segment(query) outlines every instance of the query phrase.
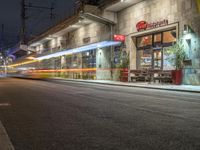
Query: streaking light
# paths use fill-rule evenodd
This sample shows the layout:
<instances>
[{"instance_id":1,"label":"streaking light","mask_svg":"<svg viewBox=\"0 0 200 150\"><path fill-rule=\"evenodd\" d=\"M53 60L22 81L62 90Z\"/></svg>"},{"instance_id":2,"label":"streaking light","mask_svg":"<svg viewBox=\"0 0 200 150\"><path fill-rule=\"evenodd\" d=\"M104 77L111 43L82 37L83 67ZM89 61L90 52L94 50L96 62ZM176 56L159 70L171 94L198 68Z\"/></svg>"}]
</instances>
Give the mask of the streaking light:
<instances>
[{"instance_id":1,"label":"streaking light","mask_svg":"<svg viewBox=\"0 0 200 150\"><path fill-rule=\"evenodd\" d=\"M40 56L42 57L35 58L35 60L39 60L39 61L52 58L57 57L59 57L65 55L70 55L75 53L79 53L82 52L96 49L101 48L103 48L111 46L117 46L121 44L121 42L115 41L104 41L102 42L96 43L85 46L80 47L73 49L66 50L59 52L51 54L44 56Z\"/></svg>"},{"instance_id":2,"label":"streaking light","mask_svg":"<svg viewBox=\"0 0 200 150\"><path fill-rule=\"evenodd\" d=\"M27 61L15 64L9 65L6 67L10 67L10 68L24 65L34 63L38 61L39 60L33 60L31 61Z\"/></svg>"}]
</instances>

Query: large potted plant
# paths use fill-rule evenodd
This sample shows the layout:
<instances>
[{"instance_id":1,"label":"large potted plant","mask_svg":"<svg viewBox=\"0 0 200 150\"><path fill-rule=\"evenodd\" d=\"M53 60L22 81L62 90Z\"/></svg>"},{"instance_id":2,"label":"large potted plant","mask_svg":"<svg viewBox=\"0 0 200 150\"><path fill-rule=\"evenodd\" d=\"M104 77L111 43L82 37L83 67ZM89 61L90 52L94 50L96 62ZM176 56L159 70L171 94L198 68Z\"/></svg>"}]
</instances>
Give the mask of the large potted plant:
<instances>
[{"instance_id":1,"label":"large potted plant","mask_svg":"<svg viewBox=\"0 0 200 150\"><path fill-rule=\"evenodd\" d=\"M121 51L120 54L119 63L114 66L117 68L118 68L118 70L116 74L118 74L115 76L119 76L116 78L123 82L127 82L128 80L128 76L129 60L129 53L128 53L125 51Z\"/></svg>"},{"instance_id":2,"label":"large potted plant","mask_svg":"<svg viewBox=\"0 0 200 150\"><path fill-rule=\"evenodd\" d=\"M183 71L182 71L184 66L184 62L186 55L184 48L183 42L181 41L177 41L177 43L168 48L169 52L170 50L172 54L173 52L174 57L172 59L173 62L175 67L175 70L172 70L172 80L173 84L180 85L182 83L183 75Z\"/></svg>"}]
</instances>

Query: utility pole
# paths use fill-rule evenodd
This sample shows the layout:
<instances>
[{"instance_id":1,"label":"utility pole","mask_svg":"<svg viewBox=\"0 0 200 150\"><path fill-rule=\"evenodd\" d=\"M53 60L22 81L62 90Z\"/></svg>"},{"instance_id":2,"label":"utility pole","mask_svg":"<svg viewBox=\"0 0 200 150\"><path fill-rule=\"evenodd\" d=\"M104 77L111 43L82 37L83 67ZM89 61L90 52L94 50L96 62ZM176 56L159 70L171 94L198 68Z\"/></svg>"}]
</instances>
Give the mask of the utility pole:
<instances>
[{"instance_id":1,"label":"utility pole","mask_svg":"<svg viewBox=\"0 0 200 150\"><path fill-rule=\"evenodd\" d=\"M4 40L4 24L1 25L1 29L0 42L0 52L3 54Z\"/></svg>"},{"instance_id":2,"label":"utility pole","mask_svg":"<svg viewBox=\"0 0 200 150\"><path fill-rule=\"evenodd\" d=\"M27 10L28 8L32 8L41 9L50 10L50 18L53 19L53 13L54 7L54 3L51 4L51 7L46 7L42 6L32 5L31 3L27 4L26 5L26 0L21 0L21 37L20 35L21 40L20 44L26 44L26 21L29 17L27 15Z\"/></svg>"}]
</instances>

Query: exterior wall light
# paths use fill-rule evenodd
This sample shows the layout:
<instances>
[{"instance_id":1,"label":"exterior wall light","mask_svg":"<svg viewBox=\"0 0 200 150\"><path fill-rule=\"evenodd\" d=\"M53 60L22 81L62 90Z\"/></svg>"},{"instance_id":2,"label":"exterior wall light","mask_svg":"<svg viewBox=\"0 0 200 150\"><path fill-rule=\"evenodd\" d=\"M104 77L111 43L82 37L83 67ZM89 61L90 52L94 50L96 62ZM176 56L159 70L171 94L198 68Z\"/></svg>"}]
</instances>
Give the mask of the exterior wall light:
<instances>
[{"instance_id":1,"label":"exterior wall light","mask_svg":"<svg viewBox=\"0 0 200 150\"><path fill-rule=\"evenodd\" d=\"M188 25L184 25L183 33L184 35L188 34L189 30L189 26Z\"/></svg>"},{"instance_id":2,"label":"exterior wall light","mask_svg":"<svg viewBox=\"0 0 200 150\"><path fill-rule=\"evenodd\" d=\"M189 25L184 25L183 34L185 35L190 33L194 33L194 32Z\"/></svg>"}]
</instances>

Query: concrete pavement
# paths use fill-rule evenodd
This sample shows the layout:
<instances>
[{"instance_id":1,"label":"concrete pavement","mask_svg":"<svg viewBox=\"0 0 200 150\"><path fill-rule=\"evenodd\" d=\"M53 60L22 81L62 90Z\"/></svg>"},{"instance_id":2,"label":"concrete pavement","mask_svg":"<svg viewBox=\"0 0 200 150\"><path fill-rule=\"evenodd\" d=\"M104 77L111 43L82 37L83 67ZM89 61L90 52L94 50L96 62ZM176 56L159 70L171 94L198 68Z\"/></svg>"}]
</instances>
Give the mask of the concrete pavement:
<instances>
[{"instance_id":1,"label":"concrete pavement","mask_svg":"<svg viewBox=\"0 0 200 150\"><path fill-rule=\"evenodd\" d=\"M135 83L131 82L121 82L117 81L103 80L89 80L73 79L56 78L52 78L50 79L64 81L82 82L88 83L103 84L109 85L124 86L130 87L147 88L153 89L166 90L176 91L189 92L200 93L200 86L186 85L177 85L167 84L153 83L149 83L139 82Z\"/></svg>"}]
</instances>

